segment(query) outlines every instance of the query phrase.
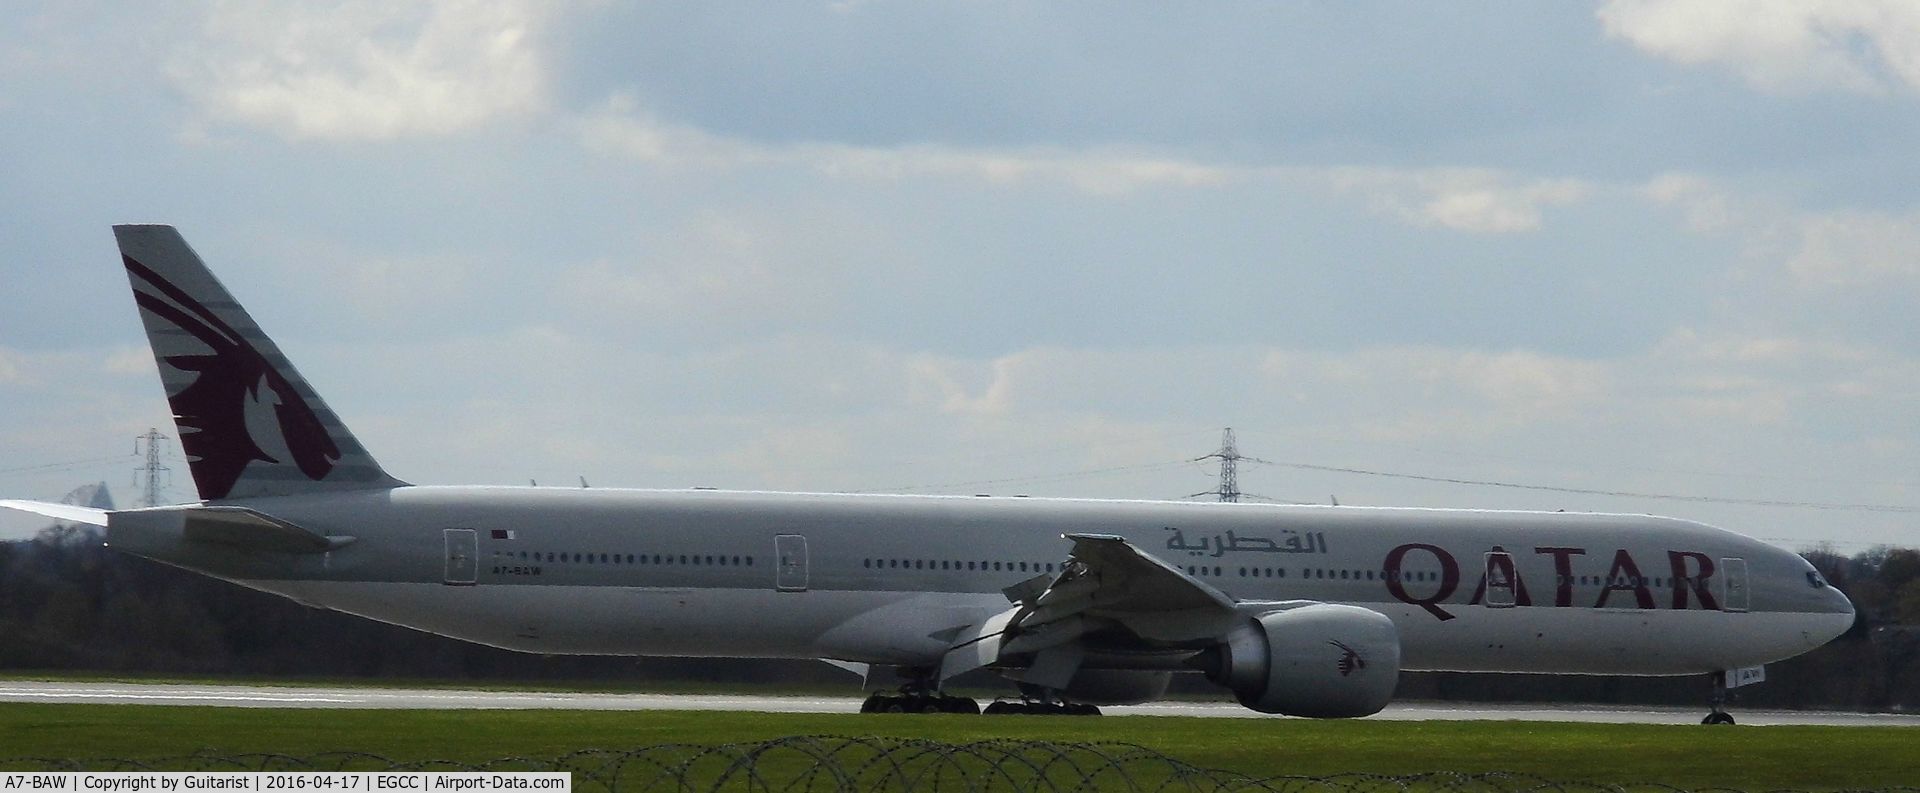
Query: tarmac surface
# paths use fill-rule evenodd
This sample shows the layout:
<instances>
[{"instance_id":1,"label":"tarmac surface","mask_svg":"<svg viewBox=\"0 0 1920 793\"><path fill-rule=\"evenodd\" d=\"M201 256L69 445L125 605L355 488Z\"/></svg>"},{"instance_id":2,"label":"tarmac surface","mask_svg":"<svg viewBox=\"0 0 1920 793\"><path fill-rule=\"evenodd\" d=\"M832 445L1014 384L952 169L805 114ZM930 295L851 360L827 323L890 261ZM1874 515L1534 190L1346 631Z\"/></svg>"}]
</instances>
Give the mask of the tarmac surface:
<instances>
[{"instance_id":1,"label":"tarmac surface","mask_svg":"<svg viewBox=\"0 0 1920 793\"><path fill-rule=\"evenodd\" d=\"M855 713L861 702L859 697L501 691L240 685L5 681L0 682L0 702L129 704L273 708L400 709L532 709L637 711L660 710L742 711L797 713ZM1507 720L1565 722L1654 724L1697 724L1705 712L1703 708L1511 705L1408 702L1393 704L1372 720ZM1730 710L1744 725L1920 726L1920 714L1855 713L1818 711ZM1178 716L1220 718L1276 718L1223 702L1163 702L1144 705L1102 707L1108 715Z\"/></svg>"}]
</instances>

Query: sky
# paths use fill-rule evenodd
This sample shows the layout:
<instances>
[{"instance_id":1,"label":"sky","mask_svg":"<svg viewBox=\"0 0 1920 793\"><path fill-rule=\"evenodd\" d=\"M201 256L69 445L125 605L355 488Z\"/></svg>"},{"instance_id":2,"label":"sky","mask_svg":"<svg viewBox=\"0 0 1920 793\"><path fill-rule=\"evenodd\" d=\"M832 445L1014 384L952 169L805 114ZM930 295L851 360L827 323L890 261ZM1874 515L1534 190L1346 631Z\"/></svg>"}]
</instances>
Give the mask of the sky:
<instances>
[{"instance_id":1,"label":"sky","mask_svg":"<svg viewBox=\"0 0 1920 793\"><path fill-rule=\"evenodd\" d=\"M316 4L190 0L131 13L119 2L13 3L0 39L0 497L51 499L95 480L133 498L136 434L174 431L107 227L120 222L174 223L389 472L414 483L678 487L1162 499L1213 490L1222 427L1236 429L1243 490L1271 500L1369 505L1646 512L1706 521L1794 548L1920 544L1920 5L1900 0L1770 2L1037 4L1006 2L653 3L474 0ZM177 446L165 445L173 501L194 497Z\"/></svg>"}]
</instances>

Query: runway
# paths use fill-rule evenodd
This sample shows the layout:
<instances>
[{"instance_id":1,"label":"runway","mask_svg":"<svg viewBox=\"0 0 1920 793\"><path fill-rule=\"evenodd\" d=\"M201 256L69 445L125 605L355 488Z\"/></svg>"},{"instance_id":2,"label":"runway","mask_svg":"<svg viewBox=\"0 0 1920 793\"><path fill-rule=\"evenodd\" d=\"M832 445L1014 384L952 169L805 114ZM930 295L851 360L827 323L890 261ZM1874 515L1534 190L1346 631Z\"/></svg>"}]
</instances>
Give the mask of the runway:
<instances>
[{"instance_id":1,"label":"runway","mask_svg":"<svg viewBox=\"0 0 1920 793\"><path fill-rule=\"evenodd\" d=\"M861 698L757 695L483 691L479 690L237 685L0 681L0 702L126 704L270 708L397 709L538 709L636 711L669 710L782 712L787 713L855 713ZM1705 709L1698 708L1502 705L1409 702L1393 704L1371 720L1506 720L1563 722L1653 724L1697 724ZM1744 725L1920 726L1920 715L1810 711L1748 710L1731 709ZM1144 705L1104 707L1103 712L1116 716L1174 716L1216 718L1276 718L1222 702L1167 702Z\"/></svg>"}]
</instances>

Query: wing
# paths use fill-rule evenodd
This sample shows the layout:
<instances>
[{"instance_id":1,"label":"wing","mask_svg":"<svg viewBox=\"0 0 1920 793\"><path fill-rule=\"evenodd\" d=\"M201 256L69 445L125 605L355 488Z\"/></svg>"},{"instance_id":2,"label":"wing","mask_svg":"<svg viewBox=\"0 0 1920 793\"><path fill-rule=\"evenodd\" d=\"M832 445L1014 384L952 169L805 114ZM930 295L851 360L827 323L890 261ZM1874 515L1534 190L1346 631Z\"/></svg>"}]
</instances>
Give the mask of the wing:
<instances>
[{"instance_id":1,"label":"wing","mask_svg":"<svg viewBox=\"0 0 1920 793\"><path fill-rule=\"evenodd\" d=\"M1215 644L1241 620L1245 606L1212 586L1143 551L1120 536L1071 533L1072 549L1061 573L1049 579L1044 575L1007 590L1016 605L960 635L941 666L942 679L990 664L1026 661L1023 681L1062 688L1089 654L1161 655L1176 660Z\"/></svg>"}]
</instances>

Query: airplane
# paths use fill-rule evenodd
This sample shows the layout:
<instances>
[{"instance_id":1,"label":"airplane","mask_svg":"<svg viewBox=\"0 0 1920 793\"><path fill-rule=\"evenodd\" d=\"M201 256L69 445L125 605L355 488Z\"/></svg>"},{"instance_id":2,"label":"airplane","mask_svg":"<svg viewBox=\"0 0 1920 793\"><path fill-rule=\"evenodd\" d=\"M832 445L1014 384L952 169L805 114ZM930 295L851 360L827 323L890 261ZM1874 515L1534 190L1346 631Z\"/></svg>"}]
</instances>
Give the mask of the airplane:
<instances>
[{"instance_id":1,"label":"airplane","mask_svg":"<svg viewBox=\"0 0 1920 793\"><path fill-rule=\"evenodd\" d=\"M20 499L0 505L103 527L109 548L325 608L490 646L541 654L820 659L868 676L863 712L980 712L978 702L946 691L956 676L985 668L1016 683L1021 699L990 703L985 712L1097 714L1099 705L1144 703L1164 696L1173 674L1198 672L1256 712L1326 718L1367 717L1388 705L1401 670L1619 675L1709 675L1712 691L1707 723L1734 723L1722 706L1727 688L1764 675L1755 670L1824 645L1854 624L1853 605L1802 557L1736 533L1676 518L1625 514L1003 497L412 485L387 473L170 225L115 225L114 233L200 499L197 503L110 511Z\"/></svg>"}]
</instances>

